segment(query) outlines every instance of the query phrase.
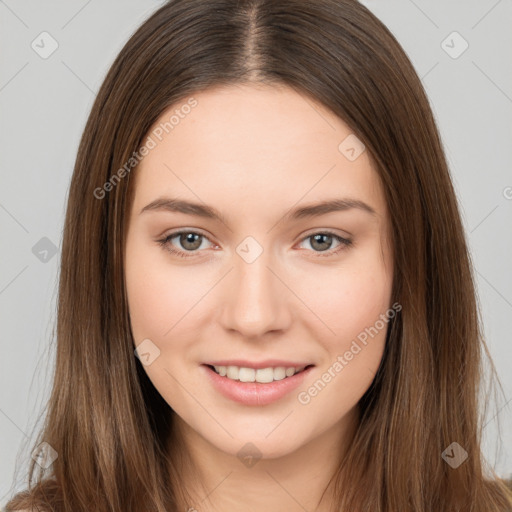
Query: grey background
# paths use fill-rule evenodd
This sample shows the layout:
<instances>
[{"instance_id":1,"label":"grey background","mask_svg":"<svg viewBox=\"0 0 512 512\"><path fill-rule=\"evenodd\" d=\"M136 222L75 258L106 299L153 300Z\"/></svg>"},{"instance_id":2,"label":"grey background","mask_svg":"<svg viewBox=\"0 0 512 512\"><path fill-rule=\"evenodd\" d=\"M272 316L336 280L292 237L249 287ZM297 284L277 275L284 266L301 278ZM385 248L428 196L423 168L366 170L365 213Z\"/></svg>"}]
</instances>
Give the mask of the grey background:
<instances>
[{"instance_id":1,"label":"grey background","mask_svg":"<svg viewBox=\"0 0 512 512\"><path fill-rule=\"evenodd\" d=\"M55 355L50 344L54 319L61 237L67 193L79 139L97 90L116 55L137 26L162 3L154 0L66 1L0 0L0 131L1 151L0 226L1 230L0 275L1 344L0 375L0 503L2 507L13 492L24 487L24 476L35 430L42 425L38 417L49 395ZM505 392L490 404L484 431L484 452L492 466L503 476L512 476L512 346L509 323L512 312L512 276L510 269L512 246L512 0L429 0L367 0L362 2L388 26L407 52L423 82L439 126L461 207L476 272L486 338ZM31 47L32 41L42 46L40 34L45 30L59 43L56 51L45 60ZM456 30L470 46L455 59L465 43L452 32ZM45 39L45 49L50 48L49 39ZM502 445L498 444L500 424Z\"/></svg>"}]
</instances>

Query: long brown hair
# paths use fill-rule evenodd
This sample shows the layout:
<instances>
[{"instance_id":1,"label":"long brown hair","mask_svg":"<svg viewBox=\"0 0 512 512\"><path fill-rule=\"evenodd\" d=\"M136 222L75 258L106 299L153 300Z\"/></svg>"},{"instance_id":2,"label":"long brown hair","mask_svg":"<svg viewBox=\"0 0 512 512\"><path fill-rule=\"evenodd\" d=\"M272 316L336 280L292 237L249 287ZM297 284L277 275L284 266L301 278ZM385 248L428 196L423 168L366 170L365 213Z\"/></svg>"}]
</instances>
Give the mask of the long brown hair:
<instances>
[{"instance_id":1,"label":"long brown hair","mask_svg":"<svg viewBox=\"0 0 512 512\"><path fill-rule=\"evenodd\" d=\"M175 511L180 503L179 460L166 453L166 442L173 433L173 412L152 385L134 352L124 282L123 260L127 213L133 197L133 163L126 167L163 111L212 86L251 83L289 86L326 106L348 124L373 157L383 185L391 220L395 260L392 299L403 307L390 326L383 359L374 381L360 401L361 420L346 457L331 482L336 494L335 510L384 512L501 511L512 509L512 494L483 459L480 446L482 430L479 402L484 352L491 360L482 334L471 263L456 199L439 134L424 89L408 58L392 34L368 9L354 0L170 0L144 22L119 53L98 93L82 137L71 183L63 236L58 308L56 368L44 426L34 447L45 441L59 456L34 479L36 461L31 460L27 490L8 502L7 511L36 506L43 511ZM446 463L441 453L455 441L469 454L457 469Z\"/></svg>"}]
</instances>

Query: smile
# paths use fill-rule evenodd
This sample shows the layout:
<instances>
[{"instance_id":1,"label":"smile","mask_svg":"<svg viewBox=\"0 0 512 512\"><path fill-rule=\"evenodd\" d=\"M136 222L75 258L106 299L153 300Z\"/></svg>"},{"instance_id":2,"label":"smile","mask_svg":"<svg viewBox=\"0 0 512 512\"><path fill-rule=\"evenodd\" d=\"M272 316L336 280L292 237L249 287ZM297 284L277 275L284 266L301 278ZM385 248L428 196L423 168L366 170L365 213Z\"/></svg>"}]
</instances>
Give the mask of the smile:
<instances>
[{"instance_id":1,"label":"smile","mask_svg":"<svg viewBox=\"0 0 512 512\"><path fill-rule=\"evenodd\" d=\"M232 401L249 406L262 406L270 404L290 395L292 391L302 384L306 377L313 370L314 365L298 367L276 367L252 368L244 367L202 364L200 368L206 375L214 390ZM260 383L257 378L265 381Z\"/></svg>"},{"instance_id":2,"label":"smile","mask_svg":"<svg viewBox=\"0 0 512 512\"><path fill-rule=\"evenodd\" d=\"M215 372L221 376L233 380L243 382L249 382L268 383L288 378L304 370L304 366L299 368L291 367L271 367L256 369L247 367L229 366L212 366Z\"/></svg>"}]
</instances>

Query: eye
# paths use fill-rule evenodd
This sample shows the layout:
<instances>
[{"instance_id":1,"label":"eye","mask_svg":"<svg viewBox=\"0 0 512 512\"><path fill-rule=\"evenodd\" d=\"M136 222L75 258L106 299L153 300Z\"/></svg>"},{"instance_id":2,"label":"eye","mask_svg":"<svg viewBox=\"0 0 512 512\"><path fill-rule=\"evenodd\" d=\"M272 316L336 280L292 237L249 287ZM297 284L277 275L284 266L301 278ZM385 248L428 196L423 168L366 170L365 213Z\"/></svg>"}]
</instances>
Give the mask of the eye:
<instances>
[{"instance_id":1,"label":"eye","mask_svg":"<svg viewBox=\"0 0 512 512\"><path fill-rule=\"evenodd\" d=\"M326 254L318 254L322 257L328 257L337 254L353 244L352 240L344 238L330 231L323 231L308 235L301 241L303 242L311 239L310 245L318 250L313 251ZM333 238L341 244L335 249L330 249L330 247L325 247L332 245Z\"/></svg>"},{"instance_id":2,"label":"eye","mask_svg":"<svg viewBox=\"0 0 512 512\"><path fill-rule=\"evenodd\" d=\"M170 252L184 258L193 256L195 254L185 254L189 252L195 253L202 245L202 239L208 240L206 236L197 232L189 230L190 231L181 231L173 233L158 241L160 245ZM171 243L172 239L179 237L179 242L187 251L183 251L175 248Z\"/></svg>"},{"instance_id":3,"label":"eye","mask_svg":"<svg viewBox=\"0 0 512 512\"><path fill-rule=\"evenodd\" d=\"M186 231L180 231L170 234L157 242L171 253L184 258L191 257L201 248L202 240L209 240L206 236L198 232L190 230ZM311 234L302 239L301 243L312 238L311 246L314 248L313 252L324 253L318 255L322 257L335 255L352 245L352 240L344 238L336 234L329 231L324 231ZM170 242L177 237L181 245L185 250L178 249ZM332 245L333 238L340 244L337 248L333 250L326 246Z\"/></svg>"}]
</instances>

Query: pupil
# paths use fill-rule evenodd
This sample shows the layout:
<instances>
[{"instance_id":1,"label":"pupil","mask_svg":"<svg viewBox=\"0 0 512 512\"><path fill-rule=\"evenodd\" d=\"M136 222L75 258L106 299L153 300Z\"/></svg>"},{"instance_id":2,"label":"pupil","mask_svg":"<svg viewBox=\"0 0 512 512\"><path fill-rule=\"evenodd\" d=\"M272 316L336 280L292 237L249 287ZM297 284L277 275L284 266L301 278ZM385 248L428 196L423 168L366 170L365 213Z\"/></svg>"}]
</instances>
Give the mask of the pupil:
<instances>
[{"instance_id":1,"label":"pupil","mask_svg":"<svg viewBox=\"0 0 512 512\"><path fill-rule=\"evenodd\" d=\"M330 245L330 239L332 239L332 235L324 234L318 234L313 237L314 241L312 245L313 247L314 245L314 244L318 242L319 239L323 239L327 238L328 239L327 244ZM325 245L324 247L319 247L319 249L326 249ZM326 243L324 239L324 244ZM323 243L321 242L320 242L321 244Z\"/></svg>"},{"instance_id":2,"label":"pupil","mask_svg":"<svg viewBox=\"0 0 512 512\"><path fill-rule=\"evenodd\" d=\"M184 247L192 250L193 249L197 249L200 245L200 241L198 245L197 240L201 236L193 233L188 233L184 235L182 235L182 240L184 237ZM187 247L187 243L188 244L192 244L192 247ZM195 236L196 237L198 238L194 241Z\"/></svg>"}]
</instances>

